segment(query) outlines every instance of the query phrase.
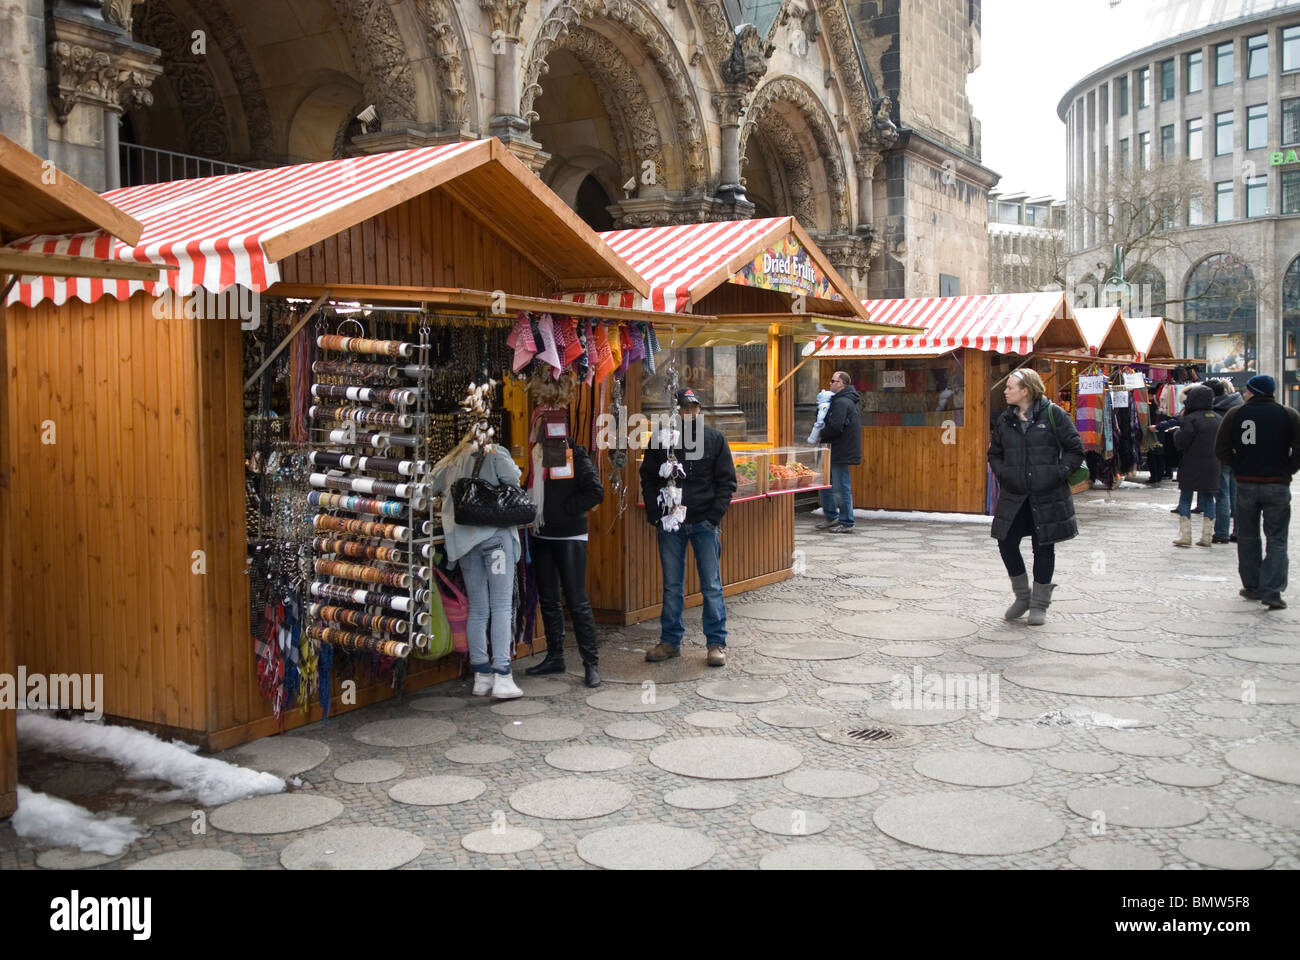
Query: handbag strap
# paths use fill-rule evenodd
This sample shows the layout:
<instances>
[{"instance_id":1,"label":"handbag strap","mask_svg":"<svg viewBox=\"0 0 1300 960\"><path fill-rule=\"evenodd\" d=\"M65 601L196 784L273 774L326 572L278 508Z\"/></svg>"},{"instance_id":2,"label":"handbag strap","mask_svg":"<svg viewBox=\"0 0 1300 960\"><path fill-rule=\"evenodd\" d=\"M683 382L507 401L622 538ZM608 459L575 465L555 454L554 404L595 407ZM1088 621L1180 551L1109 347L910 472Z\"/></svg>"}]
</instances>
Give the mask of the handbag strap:
<instances>
[{"instance_id":1,"label":"handbag strap","mask_svg":"<svg viewBox=\"0 0 1300 960\"><path fill-rule=\"evenodd\" d=\"M454 582L435 565L431 569L452 594L453 598L458 602L462 603L466 601L466 596L455 586Z\"/></svg>"},{"instance_id":2,"label":"handbag strap","mask_svg":"<svg viewBox=\"0 0 1300 960\"><path fill-rule=\"evenodd\" d=\"M475 466L471 476L475 479L478 479L482 468L486 459L487 454L486 449L477 456Z\"/></svg>"}]
</instances>

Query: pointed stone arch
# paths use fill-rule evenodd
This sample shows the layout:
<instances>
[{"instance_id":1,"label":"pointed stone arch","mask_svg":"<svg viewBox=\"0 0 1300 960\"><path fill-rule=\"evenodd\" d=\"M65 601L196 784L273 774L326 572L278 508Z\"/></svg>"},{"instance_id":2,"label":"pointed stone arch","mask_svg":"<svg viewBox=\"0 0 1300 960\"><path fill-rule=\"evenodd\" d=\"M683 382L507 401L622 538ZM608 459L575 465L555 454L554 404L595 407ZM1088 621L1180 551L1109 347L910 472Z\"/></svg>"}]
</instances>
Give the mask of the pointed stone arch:
<instances>
[{"instance_id":1,"label":"pointed stone arch","mask_svg":"<svg viewBox=\"0 0 1300 960\"><path fill-rule=\"evenodd\" d=\"M414 123L417 118L416 89L408 53L392 8L381 0L331 0L331 4L348 43L368 97L375 105L384 127Z\"/></svg>"},{"instance_id":2,"label":"pointed stone arch","mask_svg":"<svg viewBox=\"0 0 1300 960\"><path fill-rule=\"evenodd\" d=\"M475 132L479 126L477 107L478 102L474 71L466 61L470 50L467 31L452 0L415 0L414 8L433 62L437 83L438 128L443 133Z\"/></svg>"},{"instance_id":3,"label":"pointed stone arch","mask_svg":"<svg viewBox=\"0 0 1300 960\"><path fill-rule=\"evenodd\" d=\"M217 0L196 4L194 10L203 20L212 37L217 43L237 89L247 131L249 157L265 160L277 152L270 111L263 89L262 81L253 59L223 4Z\"/></svg>"}]
</instances>

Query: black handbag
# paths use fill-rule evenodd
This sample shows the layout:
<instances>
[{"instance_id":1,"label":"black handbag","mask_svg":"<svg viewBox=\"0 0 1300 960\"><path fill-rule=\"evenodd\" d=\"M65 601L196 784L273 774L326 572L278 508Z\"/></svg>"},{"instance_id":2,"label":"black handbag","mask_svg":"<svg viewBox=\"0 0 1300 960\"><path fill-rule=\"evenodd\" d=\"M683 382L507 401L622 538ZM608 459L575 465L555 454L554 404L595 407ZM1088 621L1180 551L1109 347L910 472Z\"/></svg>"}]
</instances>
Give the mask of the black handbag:
<instances>
[{"instance_id":1,"label":"black handbag","mask_svg":"<svg viewBox=\"0 0 1300 960\"><path fill-rule=\"evenodd\" d=\"M531 524L536 516L536 506L523 488L516 484L493 484L479 477L486 455L479 455L472 476L458 479L452 485L453 520L457 525L507 528Z\"/></svg>"}]
</instances>

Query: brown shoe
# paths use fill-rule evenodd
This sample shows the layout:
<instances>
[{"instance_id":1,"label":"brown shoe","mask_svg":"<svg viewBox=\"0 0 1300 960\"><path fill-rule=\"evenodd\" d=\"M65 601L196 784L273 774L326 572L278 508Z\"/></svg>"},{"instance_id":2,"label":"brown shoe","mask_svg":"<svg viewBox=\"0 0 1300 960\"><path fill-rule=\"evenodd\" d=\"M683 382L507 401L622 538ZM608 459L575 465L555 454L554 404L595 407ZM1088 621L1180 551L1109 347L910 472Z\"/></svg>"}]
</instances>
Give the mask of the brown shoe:
<instances>
[{"instance_id":1,"label":"brown shoe","mask_svg":"<svg viewBox=\"0 0 1300 960\"><path fill-rule=\"evenodd\" d=\"M720 667L726 665L726 655L724 647L717 645L709 645L707 648L707 664L712 667Z\"/></svg>"},{"instance_id":2,"label":"brown shoe","mask_svg":"<svg viewBox=\"0 0 1300 960\"><path fill-rule=\"evenodd\" d=\"M680 656L680 648L661 642L648 651L645 658L647 662L659 662Z\"/></svg>"}]
</instances>

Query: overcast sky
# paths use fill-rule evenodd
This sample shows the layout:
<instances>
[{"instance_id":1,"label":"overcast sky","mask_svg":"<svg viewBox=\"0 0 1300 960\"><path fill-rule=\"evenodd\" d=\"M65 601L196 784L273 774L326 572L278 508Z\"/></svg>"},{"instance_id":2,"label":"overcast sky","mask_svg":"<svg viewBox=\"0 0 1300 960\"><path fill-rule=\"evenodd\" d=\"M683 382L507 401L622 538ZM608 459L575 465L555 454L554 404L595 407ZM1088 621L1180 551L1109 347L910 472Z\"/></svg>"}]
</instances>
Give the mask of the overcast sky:
<instances>
[{"instance_id":1,"label":"overcast sky","mask_svg":"<svg viewBox=\"0 0 1300 960\"><path fill-rule=\"evenodd\" d=\"M1057 105L1068 89L1092 71L1134 50L1134 38L1143 36L1141 24L1144 0L1124 0L1112 8L1111 0L983 0L981 67L970 76L967 91L982 127L983 163L1003 176L999 189L1065 197L1065 127L1056 114Z\"/></svg>"}]
</instances>

